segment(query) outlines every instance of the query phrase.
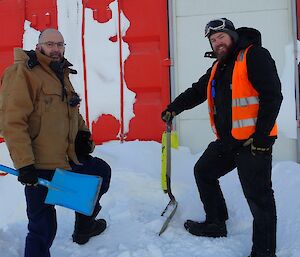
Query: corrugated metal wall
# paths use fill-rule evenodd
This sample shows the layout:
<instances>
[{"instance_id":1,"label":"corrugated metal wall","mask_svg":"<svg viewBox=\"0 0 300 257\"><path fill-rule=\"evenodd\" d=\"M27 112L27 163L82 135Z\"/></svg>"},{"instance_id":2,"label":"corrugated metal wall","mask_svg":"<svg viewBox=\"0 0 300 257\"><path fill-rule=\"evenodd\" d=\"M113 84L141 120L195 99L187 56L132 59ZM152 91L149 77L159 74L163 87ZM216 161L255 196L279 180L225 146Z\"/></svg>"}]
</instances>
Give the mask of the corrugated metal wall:
<instances>
[{"instance_id":1,"label":"corrugated metal wall","mask_svg":"<svg viewBox=\"0 0 300 257\"><path fill-rule=\"evenodd\" d=\"M124 99L122 95L120 100L121 112L121 119L119 120L110 115L102 115L96 122L91 124L93 131L93 136L96 143L100 143L110 140L133 140L137 139L144 140L153 140L160 141L162 132L164 127L160 117L161 110L169 103L169 94L168 29L167 0L145 0L141 1L137 0L125 1L120 0L119 5L120 9L130 21L130 27L126 35L123 40L129 44L130 54L124 65L124 78L128 88L136 94L134 106L134 111L135 117L130 120L128 133L124 134L124 126L122 118ZM22 47L22 40L24 29L24 20L30 21L33 28L40 31L46 28L51 27L57 28L58 24L57 19L57 5L55 0L2 0L0 3L0 33L2 37L0 41L0 72L2 75L3 69L13 62L13 47ZM84 8L93 8L94 19L101 23L111 19L111 12L108 5L115 0L82 0ZM94 107L87 102L87 109ZM120 90L122 91L122 83L120 83Z\"/></svg>"}]
</instances>

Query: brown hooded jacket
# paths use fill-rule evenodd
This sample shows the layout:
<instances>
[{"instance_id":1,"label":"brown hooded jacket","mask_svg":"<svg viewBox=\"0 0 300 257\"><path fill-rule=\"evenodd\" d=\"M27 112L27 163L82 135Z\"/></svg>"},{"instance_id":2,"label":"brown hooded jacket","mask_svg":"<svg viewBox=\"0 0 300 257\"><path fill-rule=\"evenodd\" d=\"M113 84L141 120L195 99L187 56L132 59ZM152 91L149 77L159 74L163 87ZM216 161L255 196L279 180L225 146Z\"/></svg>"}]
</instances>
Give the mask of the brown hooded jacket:
<instances>
[{"instance_id":1,"label":"brown hooded jacket","mask_svg":"<svg viewBox=\"0 0 300 257\"><path fill-rule=\"evenodd\" d=\"M39 169L53 169L57 168L70 169L69 162L72 159L75 163L79 163L75 153L74 141L78 130L88 130L82 117L79 113L78 106L72 107L68 103L74 92L74 89L69 79L70 68L64 67L64 80L66 96L62 98L62 84L55 73L49 66L52 59L35 50L38 64L32 68L27 67L29 58L25 51L21 49L15 49L14 55L15 63L7 68L3 76L0 92L0 130L5 140L16 169L32 164Z\"/></svg>"}]
</instances>

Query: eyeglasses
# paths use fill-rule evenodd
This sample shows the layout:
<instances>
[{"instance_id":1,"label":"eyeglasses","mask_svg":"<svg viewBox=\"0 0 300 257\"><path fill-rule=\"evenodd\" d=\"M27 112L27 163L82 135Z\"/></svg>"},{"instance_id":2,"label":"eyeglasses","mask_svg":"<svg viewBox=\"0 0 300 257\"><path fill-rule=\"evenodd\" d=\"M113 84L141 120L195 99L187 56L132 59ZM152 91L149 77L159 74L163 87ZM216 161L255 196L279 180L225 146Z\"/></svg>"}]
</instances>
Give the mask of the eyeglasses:
<instances>
[{"instance_id":1,"label":"eyeglasses","mask_svg":"<svg viewBox=\"0 0 300 257\"><path fill-rule=\"evenodd\" d=\"M226 20L224 19L215 19L217 20L213 20L208 23L205 28L205 37L206 37L210 34L211 30L217 31L222 30L225 28L226 24Z\"/></svg>"},{"instance_id":2,"label":"eyeglasses","mask_svg":"<svg viewBox=\"0 0 300 257\"><path fill-rule=\"evenodd\" d=\"M66 44L63 42L55 42L50 41L46 42L43 42L38 44L43 44L50 48L54 48L55 46L55 45L59 48L64 48Z\"/></svg>"}]
</instances>

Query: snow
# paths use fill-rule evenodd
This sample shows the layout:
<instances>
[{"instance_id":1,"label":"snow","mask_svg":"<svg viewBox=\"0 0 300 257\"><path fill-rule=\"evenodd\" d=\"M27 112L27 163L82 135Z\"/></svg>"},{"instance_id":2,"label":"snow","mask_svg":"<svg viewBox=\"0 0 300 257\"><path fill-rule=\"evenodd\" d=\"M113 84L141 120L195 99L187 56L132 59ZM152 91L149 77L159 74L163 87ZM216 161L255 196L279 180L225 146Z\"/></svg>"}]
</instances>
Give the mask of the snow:
<instances>
[{"instance_id":1,"label":"snow","mask_svg":"<svg viewBox=\"0 0 300 257\"><path fill-rule=\"evenodd\" d=\"M94 154L109 163L112 169L112 177L110 189L101 199L102 210L98 216L107 220L108 228L104 233L90 240L86 245L82 246L73 243L71 239L74 222L74 216L73 211L57 206L58 224L57 236L51 249L52 257L68 256L73 257L91 257L95 256L116 257L241 257L248 256L251 247L252 219L235 170L221 178L221 184L227 203L230 218L227 224L228 238L214 239L195 237L185 231L183 224L186 219L204 220L204 211L198 195L193 175L193 166L202 153L192 154L188 148L180 146L178 150L172 149L172 190L179 204L176 212L167 230L161 236L157 236L164 219L160 214L169 201L167 195L162 192L160 184L161 146L158 142L146 142L134 141L125 143L111 142L97 147ZM298 199L300 190L300 165L294 162L273 162L273 185L277 206L278 224L277 257L300 257L300 203ZM0 216L0 247L1 257L19 257L23 256L27 222L25 211L25 203L22 185L16 181L16 177L8 175L0 178L1 211ZM10 158L4 142L0 146L0 163L5 165L12 166Z\"/></svg>"}]
</instances>

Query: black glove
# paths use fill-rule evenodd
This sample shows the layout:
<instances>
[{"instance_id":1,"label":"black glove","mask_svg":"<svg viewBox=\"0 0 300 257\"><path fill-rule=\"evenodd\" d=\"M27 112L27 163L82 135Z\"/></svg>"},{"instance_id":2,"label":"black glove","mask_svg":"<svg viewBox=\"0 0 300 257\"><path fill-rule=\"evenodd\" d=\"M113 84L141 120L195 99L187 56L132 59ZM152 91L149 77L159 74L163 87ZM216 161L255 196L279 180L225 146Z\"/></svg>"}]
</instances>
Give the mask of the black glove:
<instances>
[{"instance_id":1,"label":"black glove","mask_svg":"<svg viewBox=\"0 0 300 257\"><path fill-rule=\"evenodd\" d=\"M167 109L165 110L161 113L161 117L164 122L171 122L176 115L175 111L169 110L171 109Z\"/></svg>"},{"instance_id":2,"label":"black glove","mask_svg":"<svg viewBox=\"0 0 300 257\"><path fill-rule=\"evenodd\" d=\"M273 145L275 141L275 137L266 136L258 134L254 134L242 145L244 146L248 146L250 145L251 152L254 156L257 154L266 154L271 152L272 150L272 145Z\"/></svg>"},{"instance_id":3,"label":"black glove","mask_svg":"<svg viewBox=\"0 0 300 257\"><path fill-rule=\"evenodd\" d=\"M36 186L38 183L38 179L37 172L34 166L35 165L29 165L24 167L23 167L19 169L18 181L22 183L23 185L32 186Z\"/></svg>"},{"instance_id":4,"label":"black glove","mask_svg":"<svg viewBox=\"0 0 300 257\"><path fill-rule=\"evenodd\" d=\"M258 133L254 133L252 137L253 137L253 145L258 148L268 148L270 149L274 143L276 137L272 136L263 135Z\"/></svg>"},{"instance_id":5,"label":"black glove","mask_svg":"<svg viewBox=\"0 0 300 257\"><path fill-rule=\"evenodd\" d=\"M75 141L75 150L77 157L80 156L84 156L88 155L93 152L94 148L94 144L91 138L91 133L88 131L78 131Z\"/></svg>"}]
</instances>

